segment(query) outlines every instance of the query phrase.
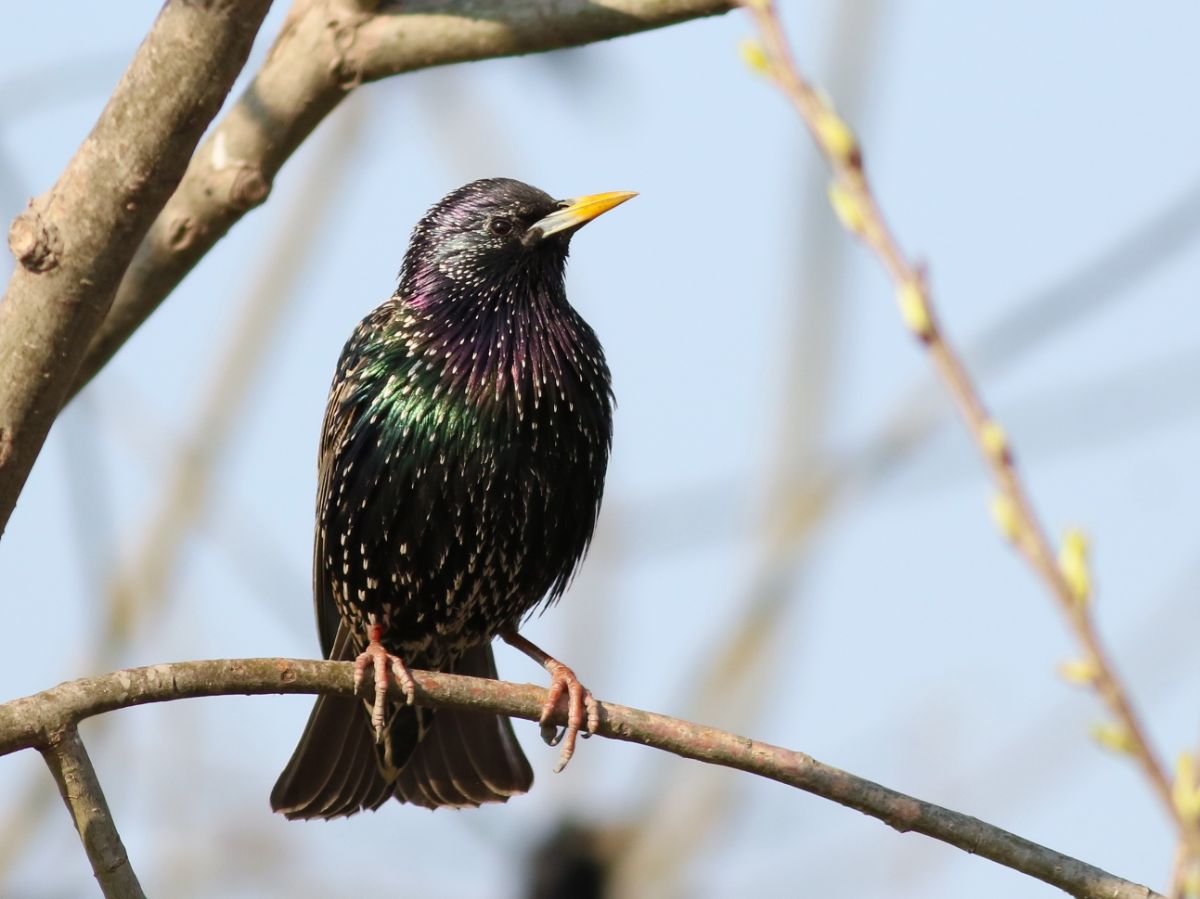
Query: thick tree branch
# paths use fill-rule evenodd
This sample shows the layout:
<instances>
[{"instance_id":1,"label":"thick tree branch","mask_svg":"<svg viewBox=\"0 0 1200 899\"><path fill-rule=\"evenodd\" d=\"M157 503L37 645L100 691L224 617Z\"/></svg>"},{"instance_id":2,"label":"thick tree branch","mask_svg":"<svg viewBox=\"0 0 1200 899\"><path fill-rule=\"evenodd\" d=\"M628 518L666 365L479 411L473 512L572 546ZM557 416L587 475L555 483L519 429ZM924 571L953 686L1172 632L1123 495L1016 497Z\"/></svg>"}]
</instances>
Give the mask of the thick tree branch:
<instances>
[{"instance_id":1,"label":"thick tree branch","mask_svg":"<svg viewBox=\"0 0 1200 899\"><path fill-rule=\"evenodd\" d=\"M525 0L408 0L384 4L373 14L369 0L297 0L270 53L250 86L197 151L184 179L143 240L119 288L110 313L89 348L72 392L85 385L209 250L247 212L264 201L280 168L314 129L351 90L363 82L437 65L553 50L621 36L728 11L732 0Z\"/></svg>"},{"instance_id":2,"label":"thick tree branch","mask_svg":"<svg viewBox=\"0 0 1200 899\"><path fill-rule=\"evenodd\" d=\"M50 734L41 750L73 819L103 895L109 899L145 899L145 895L133 870L87 752L75 726L70 725Z\"/></svg>"},{"instance_id":3,"label":"thick tree branch","mask_svg":"<svg viewBox=\"0 0 1200 899\"><path fill-rule=\"evenodd\" d=\"M735 4L726 0L559 0L458 0L450 3L439 0L402 0L383 4L380 13L364 23L356 50L349 54L350 67L368 81L431 66L496 57L526 54L582 45L729 11Z\"/></svg>"},{"instance_id":4,"label":"thick tree branch","mask_svg":"<svg viewBox=\"0 0 1200 899\"><path fill-rule=\"evenodd\" d=\"M220 107L245 60L270 0L200 3L169 0L91 131L51 191L35 199L12 224L7 241L18 262L0 306L0 533L5 526L40 448L74 381L83 352L106 315L119 282L139 242L181 178L199 138Z\"/></svg>"},{"instance_id":5,"label":"thick tree branch","mask_svg":"<svg viewBox=\"0 0 1200 899\"><path fill-rule=\"evenodd\" d=\"M877 818L900 832L918 832L1032 876L1074 895L1091 899L1148 899L1160 894L964 814L916 799L824 764L804 754L677 719L602 702L599 735L665 750L680 756L753 773L815 794ZM233 694L316 693L353 695L351 663L274 659L183 662L122 671L65 683L46 691L0 705L0 755L32 746L44 749L83 718L125 707L184 698ZM538 687L417 671L417 702L424 705L468 708L537 721L546 692ZM559 706L558 724L565 723L565 706Z\"/></svg>"}]
</instances>

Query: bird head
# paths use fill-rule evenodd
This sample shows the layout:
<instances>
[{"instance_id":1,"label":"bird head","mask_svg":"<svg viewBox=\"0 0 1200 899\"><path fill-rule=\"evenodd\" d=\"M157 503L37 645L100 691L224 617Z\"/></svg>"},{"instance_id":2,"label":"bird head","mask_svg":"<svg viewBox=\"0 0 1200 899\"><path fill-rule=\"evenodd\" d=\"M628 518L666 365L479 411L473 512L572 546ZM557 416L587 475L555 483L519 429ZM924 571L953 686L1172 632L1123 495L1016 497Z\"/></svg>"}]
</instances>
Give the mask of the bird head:
<instances>
[{"instance_id":1,"label":"bird head","mask_svg":"<svg viewBox=\"0 0 1200 899\"><path fill-rule=\"evenodd\" d=\"M632 192L609 192L559 201L537 188L513 179L484 179L462 186L431 208L414 230L401 275L401 293L419 305L442 298L458 298L469 294L478 299L490 299L497 291L542 283L560 286L570 238L581 226L636 195Z\"/></svg>"}]
</instances>

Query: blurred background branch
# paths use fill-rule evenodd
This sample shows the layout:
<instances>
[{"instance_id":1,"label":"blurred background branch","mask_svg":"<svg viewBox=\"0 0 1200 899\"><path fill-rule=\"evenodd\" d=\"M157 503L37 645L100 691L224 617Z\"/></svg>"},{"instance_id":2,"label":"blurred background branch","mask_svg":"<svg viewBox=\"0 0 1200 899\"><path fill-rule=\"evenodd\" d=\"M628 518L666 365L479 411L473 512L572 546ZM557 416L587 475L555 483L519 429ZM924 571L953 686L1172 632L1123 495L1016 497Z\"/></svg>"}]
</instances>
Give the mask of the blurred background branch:
<instances>
[{"instance_id":1,"label":"blurred background branch","mask_svg":"<svg viewBox=\"0 0 1200 899\"><path fill-rule=\"evenodd\" d=\"M220 462L232 443L281 327L298 293L296 286L305 271L304 261L316 252L318 239L328 223L333 202L344 188L368 113L364 102L354 102L337 118L310 163L308 176L273 244L263 254L258 271L252 276L226 349L212 369L212 380L196 414L193 429L173 455L174 467L144 528L141 544L131 561L113 576L108 591L108 616L99 629L98 656L87 666L89 670L104 670L117 665L135 627L146 627L152 622L154 608L168 596L172 573L189 534L206 518Z\"/></svg>"},{"instance_id":2,"label":"blurred background branch","mask_svg":"<svg viewBox=\"0 0 1200 899\"><path fill-rule=\"evenodd\" d=\"M785 328L784 369L776 382L772 431L762 439L770 454L760 487L763 507L758 550L744 593L736 600L739 613L715 646L703 647L684 682L683 714L694 720L718 721L737 732L756 733L775 673L783 668L783 651L792 665L805 650L804 642L784 637L783 617L799 615L804 603L803 579L809 546L825 528L838 500L841 485L834 476L836 455L829 443L830 420L844 329L844 242L820 203L823 174L816 166L805 165L790 176L804 201L793 227L797 249L787 276L795 282L795 297ZM714 831L728 821L737 793L730 781L711 769L661 765L633 818L624 824L613 876L615 895L680 894L693 859L714 839ZM839 4L829 29L829 79L852 109L861 109L873 79L880 10L877 2ZM669 510L679 508L679 500L653 503Z\"/></svg>"}]
</instances>

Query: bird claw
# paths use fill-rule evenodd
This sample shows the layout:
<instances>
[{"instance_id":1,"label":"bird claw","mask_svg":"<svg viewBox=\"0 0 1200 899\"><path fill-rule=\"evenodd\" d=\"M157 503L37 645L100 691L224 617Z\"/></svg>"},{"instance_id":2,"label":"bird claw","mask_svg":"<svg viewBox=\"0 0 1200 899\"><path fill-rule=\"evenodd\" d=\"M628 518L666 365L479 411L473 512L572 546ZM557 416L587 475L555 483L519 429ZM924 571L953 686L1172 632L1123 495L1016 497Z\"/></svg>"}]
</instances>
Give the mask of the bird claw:
<instances>
[{"instance_id":1,"label":"bird claw","mask_svg":"<svg viewBox=\"0 0 1200 899\"><path fill-rule=\"evenodd\" d=\"M391 656L391 669L392 673L405 696L406 704L410 706L415 705L416 695L416 683L407 667L399 657Z\"/></svg>"},{"instance_id":2,"label":"bird claw","mask_svg":"<svg viewBox=\"0 0 1200 899\"><path fill-rule=\"evenodd\" d=\"M407 668L400 658L389 653L377 639L371 639L366 648L354 661L354 686L356 692L360 689L368 667L373 668L375 694L372 706L371 719L377 742L382 742L385 721L386 701L389 685L388 668L405 695L407 704L412 705L415 700L415 682Z\"/></svg>"},{"instance_id":3,"label":"bird claw","mask_svg":"<svg viewBox=\"0 0 1200 899\"><path fill-rule=\"evenodd\" d=\"M539 721L543 740L550 746L562 745L559 762L554 770L556 774L564 769L574 754L577 738L581 734L586 738L599 728L599 706L593 696L579 681L572 669L553 659L547 659L544 664L551 676L551 682ZM560 730L549 722L564 691L567 695L567 726Z\"/></svg>"}]
</instances>

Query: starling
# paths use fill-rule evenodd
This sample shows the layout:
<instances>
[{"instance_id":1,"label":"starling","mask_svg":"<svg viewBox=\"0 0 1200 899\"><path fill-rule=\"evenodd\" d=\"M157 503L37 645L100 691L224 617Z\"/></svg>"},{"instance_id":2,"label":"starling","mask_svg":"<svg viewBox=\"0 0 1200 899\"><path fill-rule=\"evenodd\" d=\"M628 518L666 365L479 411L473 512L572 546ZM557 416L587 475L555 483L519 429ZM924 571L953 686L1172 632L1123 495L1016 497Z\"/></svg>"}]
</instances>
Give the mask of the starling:
<instances>
[{"instance_id":1,"label":"starling","mask_svg":"<svg viewBox=\"0 0 1200 899\"><path fill-rule=\"evenodd\" d=\"M414 707L410 667L497 678L491 643L497 635L543 664L552 677L542 732L562 741L559 769L570 759L578 732L595 730L599 710L570 669L516 633L529 612L560 597L589 545L600 504L611 442L612 396L609 370L595 333L568 302L563 281L570 237L579 227L636 194L613 192L560 201L518 180L487 178L459 188L429 210L412 234L395 294L362 320L344 347L331 388L321 436L314 555L314 598L322 649L327 659L354 660L356 685L371 670L376 687L373 704L351 697L319 696L293 756L271 793L272 808L290 818L333 818L379 807L390 798L431 808L499 802L530 789L533 774L506 718L466 711ZM569 724L559 736L545 723L565 692ZM387 700L389 672L407 693L407 704Z\"/></svg>"}]
</instances>

